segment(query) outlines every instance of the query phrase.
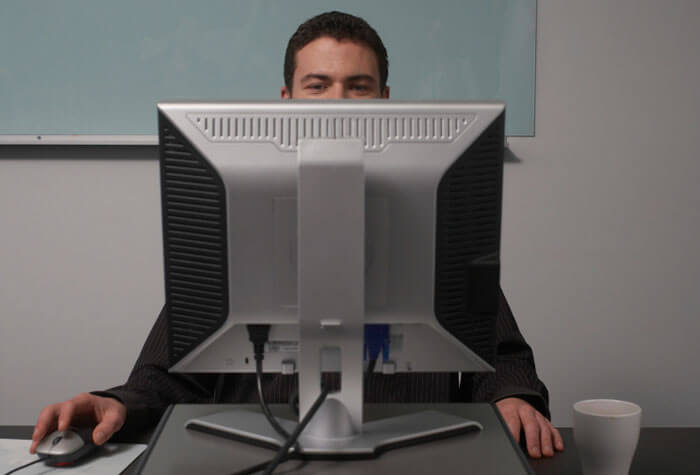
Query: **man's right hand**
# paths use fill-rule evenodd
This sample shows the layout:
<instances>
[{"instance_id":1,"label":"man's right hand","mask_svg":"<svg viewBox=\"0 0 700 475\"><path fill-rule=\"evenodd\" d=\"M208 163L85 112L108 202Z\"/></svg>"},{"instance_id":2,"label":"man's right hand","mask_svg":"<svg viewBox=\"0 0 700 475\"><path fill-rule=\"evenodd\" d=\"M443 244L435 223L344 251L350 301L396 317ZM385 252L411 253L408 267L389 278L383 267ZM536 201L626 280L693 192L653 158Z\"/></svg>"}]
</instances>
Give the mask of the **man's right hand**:
<instances>
[{"instance_id":1,"label":"man's right hand","mask_svg":"<svg viewBox=\"0 0 700 475\"><path fill-rule=\"evenodd\" d=\"M116 432L123 426L126 418L126 407L120 402L113 398L97 396L87 393L82 393L67 401L47 406L42 410L38 418L32 437L32 443L29 451L34 454L37 446L46 435L56 430L62 431L67 430L69 426L95 426L92 436L96 445L103 445Z\"/></svg>"}]
</instances>

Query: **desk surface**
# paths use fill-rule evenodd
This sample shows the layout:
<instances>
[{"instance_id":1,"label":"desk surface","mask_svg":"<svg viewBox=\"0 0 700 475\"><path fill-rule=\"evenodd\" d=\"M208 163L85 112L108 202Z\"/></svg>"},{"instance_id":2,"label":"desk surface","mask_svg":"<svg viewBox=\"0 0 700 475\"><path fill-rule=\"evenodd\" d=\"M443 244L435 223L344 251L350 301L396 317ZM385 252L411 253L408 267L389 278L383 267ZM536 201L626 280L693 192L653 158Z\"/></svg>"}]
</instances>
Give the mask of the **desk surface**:
<instances>
[{"instance_id":1,"label":"desk surface","mask_svg":"<svg viewBox=\"0 0 700 475\"><path fill-rule=\"evenodd\" d=\"M700 473L700 428L693 427L677 428L643 427L630 471L630 475L688 475ZM559 428L564 440L565 451L557 454L551 459L530 460L530 464L538 475L547 475L562 474L581 475L581 470L574 441L573 430L569 428Z\"/></svg>"},{"instance_id":2,"label":"desk surface","mask_svg":"<svg viewBox=\"0 0 700 475\"><path fill-rule=\"evenodd\" d=\"M480 422L485 429L436 441L387 451L376 458L361 460L317 460L311 461L291 460L279 466L278 473L311 474L323 473L346 474L375 474L402 473L433 474L437 470L441 473L465 473L490 475L496 473L521 474L532 473L527 461L509 436L494 407L488 404L378 404L365 406L365 420L369 421L429 409L455 414ZM145 454L145 462L142 467L144 474L223 474L241 471L268 461L275 455L274 451L183 428L186 421L192 418L232 409L260 410L256 405L177 405L162 420L151 441L151 452ZM270 407L277 416L293 418L291 411L287 405L274 405Z\"/></svg>"},{"instance_id":3,"label":"desk surface","mask_svg":"<svg viewBox=\"0 0 700 475\"><path fill-rule=\"evenodd\" d=\"M641 431L640 439L630 475L663 474L675 475L700 473L700 453L697 449L700 445L700 428L656 428L644 427ZM578 463L578 455L574 444L572 428L560 428L567 449L550 459L528 460L537 475L571 474L576 475L581 473ZM29 426L0 426L0 438L17 438L26 439L30 438L33 427ZM125 473L135 473L132 466ZM143 439L127 441L130 442L144 442Z\"/></svg>"}]
</instances>

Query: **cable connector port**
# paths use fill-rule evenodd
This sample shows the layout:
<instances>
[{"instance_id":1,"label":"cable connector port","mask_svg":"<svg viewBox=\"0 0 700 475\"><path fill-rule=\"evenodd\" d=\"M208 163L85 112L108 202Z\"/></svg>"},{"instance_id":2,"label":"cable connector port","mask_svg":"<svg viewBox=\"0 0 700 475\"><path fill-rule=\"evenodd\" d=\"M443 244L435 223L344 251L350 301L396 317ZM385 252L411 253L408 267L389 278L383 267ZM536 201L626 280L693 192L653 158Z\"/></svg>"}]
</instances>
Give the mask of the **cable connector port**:
<instances>
[{"instance_id":1,"label":"cable connector port","mask_svg":"<svg viewBox=\"0 0 700 475\"><path fill-rule=\"evenodd\" d=\"M248 324L247 328L249 336L249 340L253 343L254 353L254 357L256 361L261 361L264 357L265 344L268 342L270 329L270 324Z\"/></svg>"}]
</instances>

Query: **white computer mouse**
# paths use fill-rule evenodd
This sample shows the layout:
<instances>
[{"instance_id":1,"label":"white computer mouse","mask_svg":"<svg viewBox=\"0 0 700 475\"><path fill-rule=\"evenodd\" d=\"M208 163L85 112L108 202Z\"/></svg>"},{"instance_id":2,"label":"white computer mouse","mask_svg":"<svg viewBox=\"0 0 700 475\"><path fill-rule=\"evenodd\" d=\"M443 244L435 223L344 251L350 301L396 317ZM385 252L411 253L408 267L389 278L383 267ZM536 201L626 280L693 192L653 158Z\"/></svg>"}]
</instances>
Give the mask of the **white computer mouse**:
<instances>
[{"instance_id":1,"label":"white computer mouse","mask_svg":"<svg viewBox=\"0 0 700 475\"><path fill-rule=\"evenodd\" d=\"M46 463L53 466L62 466L75 464L91 453L97 448L92 439L92 429L88 428L78 428L72 427L65 431L55 431L48 435L37 445L36 452L39 456L46 459Z\"/></svg>"}]
</instances>

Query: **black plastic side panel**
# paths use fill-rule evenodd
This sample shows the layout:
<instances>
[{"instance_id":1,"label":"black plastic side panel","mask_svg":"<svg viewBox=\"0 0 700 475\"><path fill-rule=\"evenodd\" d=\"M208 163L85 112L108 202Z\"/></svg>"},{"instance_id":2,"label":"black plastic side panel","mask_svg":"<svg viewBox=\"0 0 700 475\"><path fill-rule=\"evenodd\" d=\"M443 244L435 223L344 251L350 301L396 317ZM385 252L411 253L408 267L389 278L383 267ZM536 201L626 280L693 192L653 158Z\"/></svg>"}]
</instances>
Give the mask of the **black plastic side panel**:
<instances>
[{"instance_id":1,"label":"black plastic side panel","mask_svg":"<svg viewBox=\"0 0 700 475\"><path fill-rule=\"evenodd\" d=\"M189 141L185 139L163 114L159 113L159 148L161 183L166 304L169 323L169 351L170 365L174 364L209 336L224 323L228 313L228 290L226 201L225 188L220 177L210 164Z\"/></svg>"},{"instance_id":2,"label":"black plastic side panel","mask_svg":"<svg viewBox=\"0 0 700 475\"><path fill-rule=\"evenodd\" d=\"M440 324L448 331L490 364L495 360L495 317L499 301L500 241L505 114L501 114L484 132L452 165L440 181L437 196L435 294L435 314Z\"/></svg>"}]
</instances>

